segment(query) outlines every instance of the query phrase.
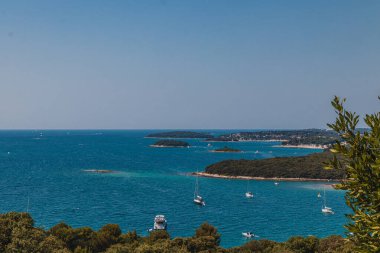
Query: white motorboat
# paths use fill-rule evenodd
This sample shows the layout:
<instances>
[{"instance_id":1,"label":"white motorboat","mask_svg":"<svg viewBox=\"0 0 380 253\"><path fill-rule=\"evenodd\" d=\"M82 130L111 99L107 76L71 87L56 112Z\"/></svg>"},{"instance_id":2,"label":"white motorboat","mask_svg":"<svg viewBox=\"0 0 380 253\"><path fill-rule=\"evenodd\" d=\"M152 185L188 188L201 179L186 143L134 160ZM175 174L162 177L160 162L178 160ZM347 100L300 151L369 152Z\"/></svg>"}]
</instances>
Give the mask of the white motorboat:
<instances>
[{"instance_id":1,"label":"white motorboat","mask_svg":"<svg viewBox=\"0 0 380 253\"><path fill-rule=\"evenodd\" d=\"M251 232L243 232L242 235L244 237L248 239L249 238L253 238L257 236Z\"/></svg>"},{"instance_id":2,"label":"white motorboat","mask_svg":"<svg viewBox=\"0 0 380 253\"><path fill-rule=\"evenodd\" d=\"M154 219L154 223L153 230L166 230L167 228L167 221L164 215L156 215Z\"/></svg>"}]
</instances>

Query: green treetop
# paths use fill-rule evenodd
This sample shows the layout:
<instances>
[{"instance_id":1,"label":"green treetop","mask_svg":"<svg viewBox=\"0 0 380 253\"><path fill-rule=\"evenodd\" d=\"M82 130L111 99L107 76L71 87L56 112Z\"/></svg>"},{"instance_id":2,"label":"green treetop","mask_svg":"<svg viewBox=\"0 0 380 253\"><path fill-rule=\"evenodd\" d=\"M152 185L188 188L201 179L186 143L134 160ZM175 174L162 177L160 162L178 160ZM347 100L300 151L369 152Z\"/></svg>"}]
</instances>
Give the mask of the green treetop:
<instances>
[{"instance_id":1,"label":"green treetop","mask_svg":"<svg viewBox=\"0 0 380 253\"><path fill-rule=\"evenodd\" d=\"M346 180L342 181L338 187L346 191L345 199L348 206L352 209L353 213L348 215L350 223L345 226L348 231L348 237L356 246L358 252L380 252L380 112L365 115L364 120L369 129L361 132L356 128L360 118L356 113L348 111L344 108L345 99L340 99L336 96L331 103L335 110L337 117L334 123L327 125L341 136L341 140L336 142L331 150L335 155L326 168L344 170L346 176ZM336 159L338 155L340 159Z\"/></svg>"}]
</instances>

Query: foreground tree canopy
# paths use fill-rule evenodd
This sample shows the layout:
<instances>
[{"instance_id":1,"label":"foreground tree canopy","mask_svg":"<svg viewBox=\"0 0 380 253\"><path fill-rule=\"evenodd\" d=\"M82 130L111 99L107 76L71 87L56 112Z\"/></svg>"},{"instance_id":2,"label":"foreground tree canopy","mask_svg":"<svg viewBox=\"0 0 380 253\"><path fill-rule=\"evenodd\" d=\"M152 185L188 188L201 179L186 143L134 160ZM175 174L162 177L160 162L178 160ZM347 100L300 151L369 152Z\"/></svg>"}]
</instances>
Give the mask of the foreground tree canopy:
<instances>
[{"instance_id":1,"label":"foreground tree canopy","mask_svg":"<svg viewBox=\"0 0 380 253\"><path fill-rule=\"evenodd\" d=\"M380 112L365 115L364 120L369 129L364 131L357 131L357 126L359 122L359 116L352 112L348 111L344 108L345 99L342 100L337 97L331 102L336 111L337 117L334 123L327 125L341 136L341 141L338 140L331 150L335 155L327 168L345 172L346 180L339 185L340 189L346 190L346 204L353 210L353 214L346 215L352 220L346 227L348 230L348 237L357 247L356 251L365 252L380 252ZM339 154L339 159L336 158Z\"/></svg>"},{"instance_id":2,"label":"foreground tree canopy","mask_svg":"<svg viewBox=\"0 0 380 253\"><path fill-rule=\"evenodd\" d=\"M270 253L315 253L319 252L342 253L347 253L352 252L352 244L346 242L341 236L331 236L327 238L321 239L314 237L292 237L286 242L282 243L266 240L251 241L239 247L228 249L220 248L221 237L216 228L209 224L205 223L200 226L192 237L171 239L169 235L166 231L155 231L151 233L146 237L141 237L134 231L123 234L119 226L115 224L109 224L96 231L88 227L74 228L64 223L60 223L47 230L35 227L33 220L28 213L21 213L11 212L4 214L0 214L0 252L11 253L21 252L30 253L96 253L100 252L113 253L171 253L178 252L183 253L194 252L214 252L237 253L255 252Z\"/></svg>"}]
</instances>

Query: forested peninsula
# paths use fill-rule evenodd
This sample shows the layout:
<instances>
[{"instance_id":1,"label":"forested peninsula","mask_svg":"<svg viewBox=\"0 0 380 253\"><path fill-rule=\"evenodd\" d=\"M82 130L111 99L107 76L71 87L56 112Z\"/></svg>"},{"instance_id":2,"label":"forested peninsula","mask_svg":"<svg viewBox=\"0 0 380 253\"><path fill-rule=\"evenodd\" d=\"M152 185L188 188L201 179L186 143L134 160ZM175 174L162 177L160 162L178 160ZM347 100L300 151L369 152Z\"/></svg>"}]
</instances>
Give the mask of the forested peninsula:
<instances>
[{"instance_id":1,"label":"forested peninsula","mask_svg":"<svg viewBox=\"0 0 380 253\"><path fill-rule=\"evenodd\" d=\"M151 138L200 138L204 139L209 138L213 138L213 136L207 133L194 132L190 131L170 131L172 132L167 132L153 133L146 136L146 137Z\"/></svg>"},{"instance_id":2,"label":"forested peninsula","mask_svg":"<svg viewBox=\"0 0 380 253\"><path fill-rule=\"evenodd\" d=\"M305 180L340 180L344 178L344 172L337 170L328 170L324 169L324 163L328 161L332 157L332 153L328 151L311 154L306 156L292 157L281 157L258 160L247 160L243 159L239 160L226 160L210 165L205 168L205 173L200 173L201 176L226 177L248 177L266 179L271 179L276 178L298 180L296 179Z\"/></svg>"}]
</instances>

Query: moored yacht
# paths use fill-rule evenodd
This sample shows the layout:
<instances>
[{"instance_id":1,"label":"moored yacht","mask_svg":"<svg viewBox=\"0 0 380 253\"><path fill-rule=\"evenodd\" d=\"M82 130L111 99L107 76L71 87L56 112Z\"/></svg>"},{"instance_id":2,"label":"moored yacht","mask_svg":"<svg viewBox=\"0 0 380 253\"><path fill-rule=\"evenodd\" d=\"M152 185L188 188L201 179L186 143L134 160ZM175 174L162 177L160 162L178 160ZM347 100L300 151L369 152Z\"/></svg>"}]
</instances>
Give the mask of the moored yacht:
<instances>
[{"instance_id":1,"label":"moored yacht","mask_svg":"<svg viewBox=\"0 0 380 253\"><path fill-rule=\"evenodd\" d=\"M328 207L326 204L326 192L324 187L324 203L321 210L323 212L321 213L328 214L334 214L334 210L333 212L332 208Z\"/></svg>"},{"instance_id":2,"label":"moored yacht","mask_svg":"<svg viewBox=\"0 0 380 253\"><path fill-rule=\"evenodd\" d=\"M246 198L253 198L254 195L253 194L250 190L249 192L249 181L251 180L247 180L247 189L245 194Z\"/></svg>"},{"instance_id":3,"label":"moored yacht","mask_svg":"<svg viewBox=\"0 0 380 253\"><path fill-rule=\"evenodd\" d=\"M246 192L245 194L246 198L253 198L253 196L254 196L252 192Z\"/></svg>"},{"instance_id":4,"label":"moored yacht","mask_svg":"<svg viewBox=\"0 0 380 253\"><path fill-rule=\"evenodd\" d=\"M321 208L322 213L329 214L334 214L334 210L333 212L332 208L326 206L322 206L322 210Z\"/></svg>"},{"instance_id":5,"label":"moored yacht","mask_svg":"<svg viewBox=\"0 0 380 253\"><path fill-rule=\"evenodd\" d=\"M154 223L153 230L166 230L167 228L167 220L166 220L164 215L156 215L154 219Z\"/></svg>"},{"instance_id":6,"label":"moored yacht","mask_svg":"<svg viewBox=\"0 0 380 253\"><path fill-rule=\"evenodd\" d=\"M242 236L248 239L250 238L257 237L256 235L251 232L244 232L243 231Z\"/></svg>"},{"instance_id":7,"label":"moored yacht","mask_svg":"<svg viewBox=\"0 0 380 253\"><path fill-rule=\"evenodd\" d=\"M205 206L205 202L201 196L197 195L196 197L195 195L193 202L198 205Z\"/></svg>"},{"instance_id":8,"label":"moored yacht","mask_svg":"<svg viewBox=\"0 0 380 253\"><path fill-rule=\"evenodd\" d=\"M200 195L199 190L198 173L197 171L196 182L195 186L194 197L193 202L198 205L203 206L205 206L205 202L203 198Z\"/></svg>"}]
</instances>

